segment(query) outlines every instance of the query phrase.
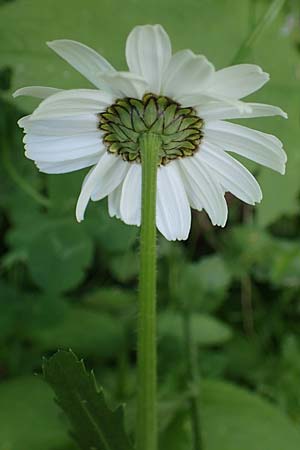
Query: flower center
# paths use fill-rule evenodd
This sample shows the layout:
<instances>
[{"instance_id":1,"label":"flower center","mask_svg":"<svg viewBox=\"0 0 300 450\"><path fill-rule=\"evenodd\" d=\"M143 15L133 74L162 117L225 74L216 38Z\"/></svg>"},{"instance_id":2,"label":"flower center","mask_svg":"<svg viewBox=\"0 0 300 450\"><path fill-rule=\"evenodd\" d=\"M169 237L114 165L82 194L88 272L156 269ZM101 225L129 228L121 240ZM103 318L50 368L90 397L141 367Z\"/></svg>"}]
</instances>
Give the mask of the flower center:
<instances>
[{"instance_id":1,"label":"flower center","mask_svg":"<svg viewBox=\"0 0 300 450\"><path fill-rule=\"evenodd\" d=\"M159 164L166 164L174 159L193 155L198 150L202 135L203 120L197 116L195 110L190 107L182 107L177 103L167 97L150 94L145 94L142 100L131 98L123 98L118 100L104 112L99 114L100 123L99 127L104 133L104 142L109 152L120 155L125 160L131 162L141 162L139 143L139 136L146 132L150 132L160 135L162 141Z\"/></svg>"}]
</instances>

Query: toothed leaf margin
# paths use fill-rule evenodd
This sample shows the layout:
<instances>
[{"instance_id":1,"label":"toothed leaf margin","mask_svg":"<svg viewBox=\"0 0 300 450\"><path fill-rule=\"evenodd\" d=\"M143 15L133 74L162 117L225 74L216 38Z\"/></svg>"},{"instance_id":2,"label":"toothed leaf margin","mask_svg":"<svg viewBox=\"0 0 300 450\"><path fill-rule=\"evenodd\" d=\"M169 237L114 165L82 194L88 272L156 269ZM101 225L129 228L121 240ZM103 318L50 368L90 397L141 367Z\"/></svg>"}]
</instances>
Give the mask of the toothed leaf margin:
<instances>
[{"instance_id":1,"label":"toothed leaf margin","mask_svg":"<svg viewBox=\"0 0 300 450\"><path fill-rule=\"evenodd\" d=\"M63 409L69 420L71 427L71 433L79 446L83 450L133 450L124 429L124 409L122 405L113 411L108 406L105 399L103 389L98 387L93 372L87 372L83 361L78 359L76 355L71 351L59 351L48 359L44 359L43 368L43 375L46 382L51 386L55 393L58 405Z\"/></svg>"}]
</instances>

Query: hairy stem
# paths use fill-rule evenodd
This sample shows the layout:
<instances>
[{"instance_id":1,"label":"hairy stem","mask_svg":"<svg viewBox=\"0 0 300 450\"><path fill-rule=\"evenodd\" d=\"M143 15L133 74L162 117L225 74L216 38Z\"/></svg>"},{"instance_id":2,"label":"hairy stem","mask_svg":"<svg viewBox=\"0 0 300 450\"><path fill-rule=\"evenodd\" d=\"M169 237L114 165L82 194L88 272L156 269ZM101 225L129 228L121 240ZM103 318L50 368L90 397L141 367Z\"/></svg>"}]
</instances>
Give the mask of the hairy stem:
<instances>
[{"instance_id":1,"label":"hairy stem","mask_svg":"<svg viewBox=\"0 0 300 450\"><path fill-rule=\"evenodd\" d=\"M142 170L142 212L140 246L140 269L139 292L138 339L138 388L137 411L137 429L136 433L137 445L137 450L157 450L157 403L156 398L157 392L156 369L157 360L156 353L156 195L158 155L161 143L159 136L151 133L146 133L141 136L139 142L141 150Z\"/></svg>"}]
</instances>

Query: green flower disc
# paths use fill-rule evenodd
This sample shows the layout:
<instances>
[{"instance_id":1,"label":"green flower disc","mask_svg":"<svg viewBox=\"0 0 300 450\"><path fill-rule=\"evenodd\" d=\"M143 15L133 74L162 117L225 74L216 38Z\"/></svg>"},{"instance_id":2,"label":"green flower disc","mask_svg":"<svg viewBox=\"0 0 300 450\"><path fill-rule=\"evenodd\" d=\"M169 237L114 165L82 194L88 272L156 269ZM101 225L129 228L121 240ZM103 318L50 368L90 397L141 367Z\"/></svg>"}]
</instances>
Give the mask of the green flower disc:
<instances>
[{"instance_id":1,"label":"green flower disc","mask_svg":"<svg viewBox=\"0 0 300 450\"><path fill-rule=\"evenodd\" d=\"M123 159L129 162L141 162L139 139L140 135L146 132L151 132L160 135L162 143L159 158L159 164L164 165L175 159L193 155L198 149L203 135L202 130L203 124L203 120L197 116L195 110L190 107L182 107L177 103L165 96L157 96L153 94L145 94L142 100L131 98L123 98L118 100L104 112L99 114L99 127L104 133L103 139L108 151L111 153L120 155Z\"/></svg>"}]
</instances>

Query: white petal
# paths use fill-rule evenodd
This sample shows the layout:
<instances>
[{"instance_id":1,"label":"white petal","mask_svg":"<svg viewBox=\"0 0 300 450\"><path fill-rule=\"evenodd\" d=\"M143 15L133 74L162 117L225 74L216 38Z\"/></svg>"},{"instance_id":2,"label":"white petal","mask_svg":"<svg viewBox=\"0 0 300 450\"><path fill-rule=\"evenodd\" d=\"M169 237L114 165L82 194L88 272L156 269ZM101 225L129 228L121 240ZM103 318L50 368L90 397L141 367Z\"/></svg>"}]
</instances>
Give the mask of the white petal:
<instances>
[{"instance_id":1,"label":"white petal","mask_svg":"<svg viewBox=\"0 0 300 450\"><path fill-rule=\"evenodd\" d=\"M287 159L286 154L283 149L281 141L272 135L231 123L222 121L216 121L214 122L208 122L205 127L205 137L204 141L215 143L225 150L234 152L275 170L283 174L285 171L285 164Z\"/></svg>"},{"instance_id":2,"label":"white petal","mask_svg":"<svg viewBox=\"0 0 300 450\"><path fill-rule=\"evenodd\" d=\"M53 95L42 101L38 107L36 108L31 116L31 120L44 118L51 118L67 116L80 115L87 113L97 114L104 111L107 107L113 103L114 99L110 93L92 89L76 89L72 90L65 90Z\"/></svg>"},{"instance_id":3,"label":"white petal","mask_svg":"<svg viewBox=\"0 0 300 450\"><path fill-rule=\"evenodd\" d=\"M159 94L161 89L161 84L163 73L169 63L171 56L171 45L169 37L163 27L159 25L136 26L128 36L126 44L126 59L130 71L143 77L148 82L151 93Z\"/></svg>"},{"instance_id":4,"label":"white petal","mask_svg":"<svg viewBox=\"0 0 300 450\"><path fill-rule=\"evenodd\" d=\"M287 119L287 115L281 108L271 105L256 103L246 103L250 110L241 110L241 108L237 106L228 104L221 102L216 101L201 105L200 107L196 108L198 115L206 120L234 119L245 118L250 118L268 116L272 116L279 115Z\"/></svg>"},{"instance_id":5,"label":"white petal","mask_svg":"<svg viewBox=\"0 0 300 450\"><path fill-rule=\"evenodd\" d=\"M131 164L126 176L122 185L122 189L120 201L120 216L123 221L128 224L140 226L141 222L141 193L142 179L141 164Z\"/></svg>"},{"instance_id":6,"label":"white petal","mask_svg":"<svg viewBox=\"0 0 300 450\"><path fill-rule=\"evenodd\" d=\"M76 41L64 39L62 40L57 40L47 43L47 45L92 83L99 88L105 87L102 82L98 78L99 72L110 72L115 70L111 64L94 50L87 46Z\"/></svg>"},{"instance_id":7,"label":"white petal","mask_svg":"<svg viewBox=\"0 0 300 450\"><path fill-rule=\"evenodd\" d=\"M100 176L94 189L91 195L92 201L96 201L100 200L105 197L115 189L123 180L129 170L130 164L118 156L112 155L106 152L101 159L102 159L102 168L100 172Z\"/></svg>"},{"instance_id":8,"label":"white petal","mask_svg":"<svg viewBox=\"0 0 300 450\"><path fill-rule=\"evenodd\" d=\"M199 152L195 156L210 167L214 172L225 190L230 192L243 201L249 204L254 204L261 201L262 197L262 193L259 185L253 175L240 163L219 147L207 144L203 144Z\"/></svg>"},{"instance_id":9,"label":"white petal","mask_svg":"<svg viewBox=\"0 0 300 450\"><path fill-rule=\"evenodd\" d=\"M149 86L147 82L143 78L138 75L135 75L129 72L115 72L113 73L106 73L100 75L101 79L111 88L116 95L123 97L132 97L141 99L146 92L149 92Z\"/></svg>"},{"instance_id":10,"label":"white petal","mask_svg":"<svg viewBox=\"0 0 300 450\"><path fill-rule=\"evenodd\" d=\"M208 94L199 93L195 93L191 95L184 95L180 98L180 102L181 106L186 107L195 107L199 115L201 116L202 109L208 108L211 106L221 105L225 107L235 108L241 114L251 114L252 110L248 103L242 101L224 97L224 96Z\"/></svg>"},{"instance_id":11,"label":"white petal","mask_svg":"<svg viewBox=\"0 0 300 450\"><path fill-rule=\"evenodd\" d=\"M84 213L88 203L91 198L95 201L103 198L112 192L122 181L127 172L129 164L125 162L119 157L117 157L106 152L102 156L97 164L89 173L85 179L82 188L76 207L76 217L79 222L84 219Z\"/></svg>"},{"instance_id":12,"label":"white petal","mask_svg":"<svg viewBox=\"0 0 300 450\"><path fill-rule=\"evenodd\" d=\"M179 162L182 173L184 177L184 183L188 196L190 202L193 207L200 210L204 208L209 216L213 224L223 226L226 224L228 214L226 201L224 197L224 191L221 187L219 180L215 177L214 173L197 158L194 156L192 157L182 158Z\"/></svg>"},{"instance_id":13,"label":"white petal","mask_svg":"<svg viewBox=\"0 0 300 450\"><path fill-rule=\"evenodd\" d=\"M70 135L61 136L49 135L44 135L26 134L24 137L23 142L30 147L35 150L36 150L43 145L43 149L50 149L52 146L59 151L63 148L66 149L77 148L88 143L90 145L98 143L101 139L103 133L99 130L95 129L94 131L86 133L81 133Z\"/></svg>"},{"instance_id":14,"label":"white petal","mask_svg":"<svg viewBox=\"0 0 300 450\"><path fill-rule=\"evenodd\" d=\"M173 162L168 165L159 167L157 175L157 196L156 217L157 227L162 234L169 240L183 240L187 239L190 230L191 222L191 213L190 208L179 170L176 163Z\"/></svg>"},{"instance_id":15,"label":"white petal","mask_svg":"<svg viewBox=\"0 0 300 450\"><path fill-rule=\"evenodd\" d=\"M50 138L41 142L32 142L25 145L25 154L29 159L43 161L53 162L66 161L93 155L99 155L105 151L105 148L101 138L101 134L98 132L94 133L80 134L79 136Z\"/></svg>"},{"instance_id":16,"label":"white petal","mask_svg":"<svg viewBox=\"0 0 300 450\"><path fill-rule=\"evenodd\" d=\"M162 91L164 95L169 96L177 100L181 103L182 98L187 95L193 95L200 92L204 89L214 72L214 66L202 55L195 55L191 50L182 50L173 55L164 75Z\"/></svg>"},{"instance_id":17,"label":"white petal","mask_svg":"<svg viewBox=\"0 0 300 450\"><path fill-rule=\"evenodd\" d=\"M26 139L29 139L29 134L34 139L39 139L38 136L42 138L48 139L49 137L68 136L80 135L81 133L94 132L96 131L99 124L99 120L96 114L85 114L74 117L61 117L50 119L37 119L31 120L32 116L26 116L18 121L18 125L28 133Z\"/></svg>"},{"instance_id":18,"label":"white petal","mask_svg":"<svg viewBox=\"0 0 300 450\"><path fill-rule=\"evenodd\" d=\"M245 97L261 88L269 79L269 75L263 71L259 66L250 64L241 64L222 69L218 71L216 71L207 90L208 93L220 94L218 95L239 99Z\"/></svg>"},{"instance_id":19,"label":"white petal","mask_svg":"<svg viewBox=\"0 0 300 450\"><path fill-rule=\"evenodd\" d=\"M13 97L24 96L30 96L39 98L44 99L52 95L62 91L62 89L52 88L54 87L33 86L27 86L29 87L24 87L17 90L13 93Z\"/></svg>"},{"instance_id":20,"label":"white petal","mask_svg":"<svg viewBox=\"0 0 300 450\"><path fill-rule=\"evenodd\" d=\"M120 183L118 187L112 192L108 195L108 205L109 215L112 217L117 217L119 220L121 217L120 209L120 205L122 190L122 183Z\"/></svg>"},{"instance_id":21,"label":"white petal","mask_svg":"<svg viewBox=\"0 0 300 450\"><path fill-rule=\"evenodd\" d=\"M58 174L71 172L94 165L99 161L99 155L93 155L91 156L85 157L68 161L53 162L35 161L36 166L38 167L40 171L49 174Z\"/></svg>"}]
</instances>

